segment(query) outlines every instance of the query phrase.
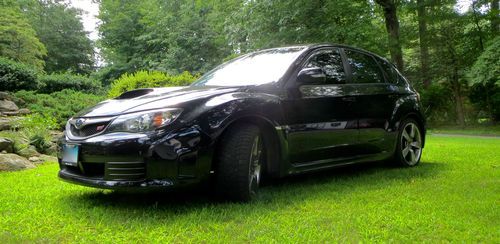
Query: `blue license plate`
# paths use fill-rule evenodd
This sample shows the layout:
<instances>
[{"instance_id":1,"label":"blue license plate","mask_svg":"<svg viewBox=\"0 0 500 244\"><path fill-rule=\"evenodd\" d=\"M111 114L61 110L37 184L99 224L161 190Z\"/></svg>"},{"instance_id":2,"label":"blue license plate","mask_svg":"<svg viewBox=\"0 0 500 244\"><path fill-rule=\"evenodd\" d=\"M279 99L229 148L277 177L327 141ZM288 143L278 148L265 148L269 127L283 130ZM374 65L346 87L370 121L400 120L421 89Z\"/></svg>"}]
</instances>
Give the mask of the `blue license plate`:
<instances>
[{"instance_id":1,"label":"blue license plate","mask_svg":"<svg viewBox=\"0 0 500 244\"><path fill-rule=\"evenodd\" d=\"M66 165L73 166L77 166L78 160L78 155L79 149L78 145L66 144L64 144L63 147L63 152L62 163Z\"/></svg>"}]
</instances>

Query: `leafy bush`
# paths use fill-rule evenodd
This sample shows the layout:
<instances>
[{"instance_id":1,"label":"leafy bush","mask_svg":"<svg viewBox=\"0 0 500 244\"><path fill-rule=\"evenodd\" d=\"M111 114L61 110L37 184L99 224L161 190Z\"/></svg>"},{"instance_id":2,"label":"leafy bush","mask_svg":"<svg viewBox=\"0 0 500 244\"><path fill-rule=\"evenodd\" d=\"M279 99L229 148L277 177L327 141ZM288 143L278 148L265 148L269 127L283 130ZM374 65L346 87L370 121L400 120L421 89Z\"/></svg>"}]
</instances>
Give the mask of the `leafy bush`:
<instances>
[{"instance_id":1,"label":"leafy bush","mask_svg":"<svg viewBox=\"0 0 500 244\"><path fill-rule=\"evenodd\" d=\"M10 59L0 58L0 91L8 91L31 90L35 90L39 88L39 83L37 80L37 72L33 69L26 65L9 60Z\"/></svg>"},{"instance_id":2,"label":"leafy bush","mask_svg":"<svg viewBox=\"0 0 500 244\"><path fill-rule=\"evenodd\" d=\"M483 83L477 83L473 85L470 89L469 96L470 101L475 105L477 111L483 112L487 115L483 117L489 117L492 121L496 122L500 121L500 85L498 85L493 81Z\"/></svg>"},{"instance_id":3,"label":"leafy bush","mask_svg":"<svg viewBox=\"0 0 500 244\"><path fill-rule=\"evenodd\" d=\"M434 83L425 90L421 90L421 99L425 114L430 125L438 125L454 123L455 117L455 110L453 105L452 94L451 90L443 84Z\"/></svg>"},{"instance_id":4,"label":"leafy bush","mask_svg":"<svg viewBox=\"0 0 500 244\"><path fill-rule=\"evenodd\" d=\"M46 153L51 146L52 146L51 141L52 137L50 131L51 130L58 128L58 124L55 118L45 115L35 113L27 116L23 119L19 121L18 127L22 129L19 132L20 136L24 138L28 141L30 145L34 146L38 152L42 153Z\"/></svg>"},{"instance_id":5,"label":"leafy bush","mask_svg":"<svg viewBox=\"0 0 500 244\"><path fill-rule=\"evenodd\" d=\"M108 97L116 97L124 92L140 88L152 88L156 87L179 86L184 86L188 85L198 78L198 76L190 74L189 72L184 72L179 75L170 75L166 73L158 71L138 71L138 72L131 74L126 73L112 83L111 88L108 94Z\"/></svg>"},{"instance_id":6,"label":"leafy bush","mask_svg":"<svg viewBox=\"0 0 500 244\"><path fill-rule=\"evenodd\" d=\"M64 90L59 92L55 92L50 94L38 94L32 91L20 91L15 94L19 101L23 101L18 104L22 107L27 107L33 112L44 114L48 116L52 116L56 121L60 129L63 128L68 118L69 118L85 108L92 106L105 99L105 97L97 95L84 93L71 90Z\"/></svg>"},{"instance_id":7,"label":"leafy bush","mask_svg":"<svg viewBox=\"0 0 500 244\"><path fill-rule=\"evenodd\" d=\"M90 93L100 92L102 89L101 84L97 81L82 75L77 75L69 73L63 73L59 74L43 75L39 79L41 86L38 91L40 93L50 93L60 91L66 89L70 89L85 92L92 92Z\"/></svg>"}]
</instances>

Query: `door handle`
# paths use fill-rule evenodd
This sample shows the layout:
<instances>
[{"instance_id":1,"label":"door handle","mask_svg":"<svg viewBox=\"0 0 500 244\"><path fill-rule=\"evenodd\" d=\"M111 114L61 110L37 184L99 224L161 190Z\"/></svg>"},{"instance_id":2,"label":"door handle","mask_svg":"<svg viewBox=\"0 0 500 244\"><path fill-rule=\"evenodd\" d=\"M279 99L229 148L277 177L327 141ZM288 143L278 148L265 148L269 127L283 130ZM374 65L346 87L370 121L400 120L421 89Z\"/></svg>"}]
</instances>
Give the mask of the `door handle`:
<instances>
[{"instance_id":1,"label":"door handle","mask_svg":"<svg viewBox=\"0 0 500 244\"><path fill-rule=\"evenodd\" d=\"M355 102L356 100L356 98L354 97L343 97L342 100L348 102Z\"/></svg>"}]
</instances>

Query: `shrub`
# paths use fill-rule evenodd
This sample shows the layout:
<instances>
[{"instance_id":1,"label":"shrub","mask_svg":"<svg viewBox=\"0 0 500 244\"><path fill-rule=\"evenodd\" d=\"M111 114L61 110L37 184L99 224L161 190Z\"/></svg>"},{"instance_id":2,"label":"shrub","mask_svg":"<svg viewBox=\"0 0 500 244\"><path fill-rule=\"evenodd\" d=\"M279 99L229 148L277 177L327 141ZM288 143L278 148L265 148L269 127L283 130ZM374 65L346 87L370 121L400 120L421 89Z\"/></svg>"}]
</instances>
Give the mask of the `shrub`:
<instances>
[{"instance_id":1,"label":"shrub","mask_svg":"<svg viewBox=\"0 0 500 244\"><path fill-rule=\"evenodd\" d=\"M100 92L102 89L100 82L97 81L85 76L81 75L77 75L69 73L63 73L59 74L55 74L47 75L40 76L39 80L41 84L41 86L38 91L40 93L44 93L48 94L66 89L70 89L84 92L88 92L93 93Z\"/></svg>"},{"instance_id":2,"label":"shrub","mask_svg":"<svg viewBox=\"0 0 500 244\"><path fill-rule=\"evenodd\" d=\"M63 128L68 118L69 118L85 108L92 106L105 99L104 96L89 94L71 90L64 90L59 92L55 92L50 94L38 94L32 91L20 91L15 94L19 101L23 101L19 103L20 106L29 108L32 112L44 114L48 116L52 116L56 121L59 128Z\"/></svg>"},{"instance_id":3,"label":"shrub","mask_svg":"<svg viewBox=\"0 0 500 244\"><path fill-rule=\"evenodd\" d=\"M10 59L0 58L0 91L8 91L31 90L37 90L39 87L39 83L37 80L37 72L33 69L26 65L9 60Z\"/></svg>"},{"instance_id":4,"label":"shrub","mask_svg":"<svg viewBox=\"0 0 500 244\"><path fill-rule=\"evenodd\" d=\"M112 83L110 90L107 97L116 97L124 92L140 88L153 88L157 87L178 86L185 86L190 84L199 77L188 72L184 72L178 75L170 75L166 73L158 71L140 71L130 74L126 73Z\"/></svg>"},{"instance_id":5,"label":"shrub","mask_svg":"<svg viewBox=\"0 0 500 244\"><path fill-rule=\"evenodd\" d=\"M473 85L470 89L469 98L471 102L475 106L477 111L486 113L486 116L490 118L494 122L500 121L500 86L493 81L483 83L477 83Z\"/></svg>"},{"instance_id":6,"label":"shrub","mask_svg":"<svg viewBox=\"0 0 500 244\"><path fill-rule=\"evenodd\" d=\"M57 120L49 115L35 114L37 113L27 116L23 119L19 121L18 127L21 128L19 135L27 141L36 148L38 152L42 153L46 153L51 146L51 140L52 138L50 130L58 128Z\"/></svg>"},{"instance_id":7,"label":"shrub","mask_svg":"<svg viewBox=\"0 0 500 244\"><path fill-rule=\"evenodd\" d=\"M439 83L434 83L425 90L422 90L420 94L421 94L422 104L424 109L425 115L430 125L438 125L454 123L455 117L455 111L453 102L452 97L452 93L450 89L444 85Z\"/></svg>"}]
</instances>

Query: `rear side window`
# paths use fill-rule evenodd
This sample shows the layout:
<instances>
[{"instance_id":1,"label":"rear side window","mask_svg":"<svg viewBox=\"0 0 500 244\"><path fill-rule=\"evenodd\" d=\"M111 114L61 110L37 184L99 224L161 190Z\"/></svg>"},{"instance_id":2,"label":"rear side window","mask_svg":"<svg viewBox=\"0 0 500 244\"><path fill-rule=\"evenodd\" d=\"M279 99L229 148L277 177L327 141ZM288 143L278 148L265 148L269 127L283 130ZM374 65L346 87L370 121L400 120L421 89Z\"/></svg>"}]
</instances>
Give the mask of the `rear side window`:
<instances>
[{"instance_id":1,"label":"rear side window","mask_svg":"<svg viewBox=\"0 0 500 244\"><path fill-rule=\"evenodd\" d=\"M350 50L346 50L349 66L350 64L352 75L352 83L385 83L385 81L379 66L373 57L362 53Z\"/></svg>"},{"instance_id":2,"label":"rear side window","mask_svg":"<svg viewBox=\"0 0 500 244\"><path fill-rule=\"evenodd\" d=\"M396 84L397 84L399 79L399 75L393 65L386 61L381 59L379 59L379 62L382 68L386 75L386 77L389 83Z\"/></svg>"},{"instance_id":3,"label":"rear side window","mask_svg":"<svg viewBox=\"0 0 500 244\"><path fill-rule=\"evenodd\" d=\"M308 61L305 67L306 68L318 67L322 69L326 76L326 83L331 84L341 84L346 83L346 76L342 60L341 55L337 49L333 49L331 50L322 50L314 54Z\"/></svg>"}]
</instances>

